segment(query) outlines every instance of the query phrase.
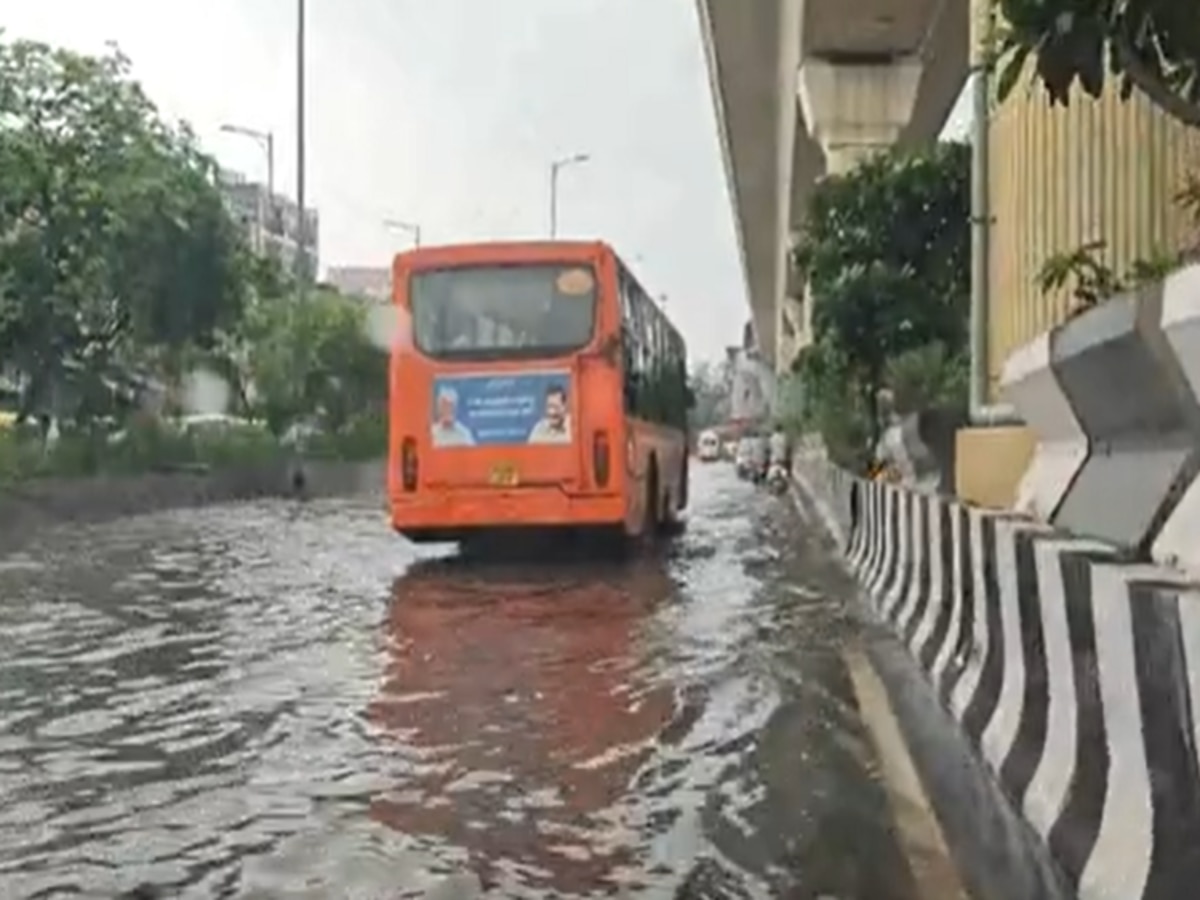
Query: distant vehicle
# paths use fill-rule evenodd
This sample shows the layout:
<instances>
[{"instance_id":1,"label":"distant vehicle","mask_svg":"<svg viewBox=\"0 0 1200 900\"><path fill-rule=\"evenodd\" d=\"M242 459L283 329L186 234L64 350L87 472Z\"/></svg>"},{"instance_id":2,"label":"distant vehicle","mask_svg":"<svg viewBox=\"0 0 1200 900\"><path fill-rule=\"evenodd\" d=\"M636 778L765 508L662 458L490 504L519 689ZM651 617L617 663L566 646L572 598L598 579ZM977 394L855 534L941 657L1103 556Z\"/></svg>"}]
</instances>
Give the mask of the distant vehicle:
<instances>
[{"instance_id":1,"label":"distant vehicle","mask_svg":"<svg viewBox=\"0 0 1200 900\"><path fill-rule=\"evenodd\" d=\"M765 478L766 485L771 492L775 494L780 494L785 493L789 485L789 477L787 469L783 464L773 461L769 466Z\"/></svg>"},{"instance_id":2,"label":"distant vehicle","mask_svg":"<svg viewBox=\"0 0 1200 900\"><path fill-rule=\"evenodd\" d=\"M697 454L699 459L704 462L710 462L719 460L721 456L721 442L718 434L714 431L709 430L704 432L699 436L697 446Z\"/></svg>"},{"instance_id":3,"label":"distant vehicle","mask_svg":"<svg viewBox=\"0 0 1200 900\"><path fill-rule=\"evenodd\" d=\"M602 242L478 243L415 249L396 256L392 282L401 325L392 356L388 482L392 525L401 534L416 542L470 541L497 531L535 527L594 527L633 537L652 534L676 521L688 502L687 361L683 338L611 248Z\"/></svg>"},{"instance_id":4,"label":"distant vehicle","mask_svg":"<svg viewBox=\"0 0 1200 900\"><path fill-rule=\"evenodd\" d=\"M735 466L739 477L757 482L762 480L765 476L769 458L767 440L763 437L756 435L746 435L739 440L735 458Z\"/></svg>"}]
</instances>

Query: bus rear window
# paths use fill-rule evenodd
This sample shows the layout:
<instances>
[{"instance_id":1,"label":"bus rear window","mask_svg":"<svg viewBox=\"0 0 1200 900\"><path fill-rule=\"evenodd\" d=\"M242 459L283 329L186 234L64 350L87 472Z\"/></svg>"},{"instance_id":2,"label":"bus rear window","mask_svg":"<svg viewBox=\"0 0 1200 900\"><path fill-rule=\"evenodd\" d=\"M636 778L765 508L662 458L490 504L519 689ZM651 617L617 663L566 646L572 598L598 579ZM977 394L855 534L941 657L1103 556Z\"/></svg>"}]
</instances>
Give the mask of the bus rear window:
<instances>
[{"instance_id":1,"label":"bus rear window","mask_svg":"<svg viewBox=\"0 0 1200 900\"><path fill-rule=\"evenodd\" d=\"M511 265L503 266L466 266L414 273L408 286L417 349L434 358L476 360L530 357L568 353L584 347L593 335L597 296L595 274L589 267L562 265Z\"/></svg>"}]
</instances>

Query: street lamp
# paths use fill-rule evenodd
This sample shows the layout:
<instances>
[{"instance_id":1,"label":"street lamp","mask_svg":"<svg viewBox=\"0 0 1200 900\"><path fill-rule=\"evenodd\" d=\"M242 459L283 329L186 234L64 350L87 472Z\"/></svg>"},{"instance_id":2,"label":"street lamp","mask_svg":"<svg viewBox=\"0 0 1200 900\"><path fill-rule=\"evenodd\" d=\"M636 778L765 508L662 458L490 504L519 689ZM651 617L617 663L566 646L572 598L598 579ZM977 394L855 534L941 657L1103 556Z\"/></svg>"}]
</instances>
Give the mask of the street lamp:
<instances>
[{"instance_id":1,"label":"street lamp","mask_svg":"<svg viewBox=\"0 0 1200 900\"><path fill-rule=\"evenodd\" d=\"M412 235L414 247L421 247L421 230L420 225L394 219L386 219L382 222L386 228L402 231Z\"/></svg>"},{"instance_id":2,"label":"street lamp","mask_svg":"<svg viewBox=\"0 0 1200 900\"><path fill-rule=\"evenodd\" d=\"M566 157L553 161L550 166L550 236L553 240L557 235L557 184L559 171L567 166L579 164L586 162L590 159L590 154L581 153L572 156Z\"/></svg>"},{"instance_id":3,"label":"street lamp","mask_svg":"<svg viewBox=\"0 0 1200 900\"><path fill-rule=\"evenodd\" d=\"M267 186L269 195L273 198L274 194L275 173L274 136L271 131L262 131L233 124L224 124L219 127L221 132L238 135L252 139L263 149L266 157L267 171Z\"/></svg>"},{"instance_id":4,"label":"street lamp","mask_svg":"<svg viewBox=\"0 0 1200 900\"><path fill-rule=\"evenodd\" d=\"M260 238L260 242L262 232L276 229L275 178L274 134L270 131L262 131L242 126L231 124L223 124L220 128L221 132L242 136L253 140L265 151L267 170L267 215L270 225L269 229L264 222L261 205L258 211Z\"/></svg>"},{"instance_id":5,"label":"street lamp","mask_svg":"<svg viewBox=\"0 0 1200 900\"><path fill-rule=\"evenodd\" d=\"M307 227L305 181L306 147L305 46L305 0L297 0L296 11L296 81L297 103L296 128L297 150L297 174L296 195L299 220L297 235L296 274L298 299L303 301L306 289L307 263Z\"/></svg>"}]
</instances>

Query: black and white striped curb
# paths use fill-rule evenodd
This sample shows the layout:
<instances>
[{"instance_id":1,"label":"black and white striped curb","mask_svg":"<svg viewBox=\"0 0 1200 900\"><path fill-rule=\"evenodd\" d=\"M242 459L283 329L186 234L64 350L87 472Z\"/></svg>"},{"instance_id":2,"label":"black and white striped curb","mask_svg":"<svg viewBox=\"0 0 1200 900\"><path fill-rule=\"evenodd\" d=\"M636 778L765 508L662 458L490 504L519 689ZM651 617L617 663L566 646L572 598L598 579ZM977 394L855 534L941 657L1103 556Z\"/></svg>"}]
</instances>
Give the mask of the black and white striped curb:
<instances>
[{"instance_id":1,"label":"black and white striped curb","mask_svg":"<svg viewBox=\"0 0 1200 900\"><path fill-rule=\"evenodd\" d=\"M1008 797L1045 841L1068 882L1084 900L1178 900L1200 894L1200 588L1169 577L1162 568L1121 564L1109 544L1072 538L1010 514L989 512L887 484L854 480L847 560L878 612L918 662L938 696L998 778Z\"/></svg>"}]
</instances>

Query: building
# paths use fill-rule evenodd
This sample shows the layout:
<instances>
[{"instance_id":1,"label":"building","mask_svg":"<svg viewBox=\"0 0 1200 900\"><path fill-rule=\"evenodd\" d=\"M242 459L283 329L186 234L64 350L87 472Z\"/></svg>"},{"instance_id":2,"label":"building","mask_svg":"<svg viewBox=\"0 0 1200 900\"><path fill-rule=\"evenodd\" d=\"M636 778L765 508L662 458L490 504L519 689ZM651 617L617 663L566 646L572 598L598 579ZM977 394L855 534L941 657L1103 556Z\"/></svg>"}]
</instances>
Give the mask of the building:
<instances>
[{"instance_id":1,"label":"building","mask_svg":"<svg viewBox=\"0 0 1200 900\"><path fill-rule=\"evenodd\" d=\"M355 266L332 266L327 269L324 280L343 293L364 297L381 302L390 302L392 287L391 270L387 267Z\"/></svg>"},{"instance_id":2,"label":"building","mask_svg":"<svg viewBox=\"0 0 1200 900\"><path fill-rule=\"evenodd\" d=\"M762 422L770 416L773 408L775 389L775 377L772 368L764 359L757 346L753 322L748 322L743 330L743 339L740 346L727 347L725 371L729 380L730 418L736 422Z\"/></svg>"},{"instance_id":3,"label":"building","mask_svg":"<svg viewBox=\"0 0 1200 900\"><path fill-rule=\"evenodd\" d=\"M266 186L249 180L237 173L222 169L220 176L220 186L231 214L245 230L251 247L256 253L277 259L286 271L295 271L300 237L300 214L296 203L284 196L276 194L272 197ZM306 215L306 264L304 268L310 280L315 280L319 261L319 217L316 209L308 209Z\"/></svg>"}]
</instances>

